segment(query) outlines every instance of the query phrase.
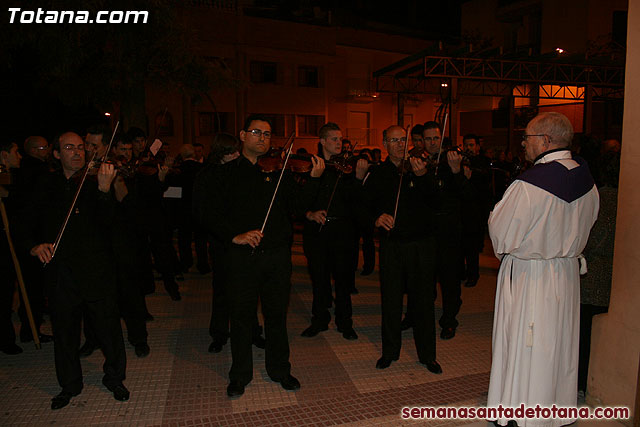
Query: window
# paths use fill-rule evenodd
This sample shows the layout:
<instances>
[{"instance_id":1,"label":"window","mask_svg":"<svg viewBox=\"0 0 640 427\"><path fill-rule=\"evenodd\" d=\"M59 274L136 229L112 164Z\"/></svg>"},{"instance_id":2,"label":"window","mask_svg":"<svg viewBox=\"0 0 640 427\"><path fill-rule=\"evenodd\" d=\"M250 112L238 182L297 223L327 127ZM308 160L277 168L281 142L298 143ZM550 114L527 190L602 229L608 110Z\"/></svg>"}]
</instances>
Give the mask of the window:
<instances>
[{"instance_id":1,"label":"window","mask_svg":"<svg viewBox=\"0 0 640 427\"><path fill-rule=\"evenodd\" d=\"M277 63L273 62L251 61L250 66L250 79L252 83L271 83L276 84L278 79L278 68Z\"/></svg>"},{"instance_id":2,"label":"window","mask_svg":"<svg viewBox=\"0 0 640 427\"><path fill-rule=\"evenodd\" d=\"M312 87L316 88L320 87L319 82L319 72L318 67L310 66L299 66L298 69L298 86L303 87Z\"/></svg>"},{"instance_id":3,"label":"window","mask_svg":"<svg viewBox=\"0 0 640 427\"><path fill-rule=\"evenodd\" d=\"M298 132L298 136L318 136L319 131L320 127L324 124L325 120L324 115L297 115Z\"/></svg>"}]
</instances>

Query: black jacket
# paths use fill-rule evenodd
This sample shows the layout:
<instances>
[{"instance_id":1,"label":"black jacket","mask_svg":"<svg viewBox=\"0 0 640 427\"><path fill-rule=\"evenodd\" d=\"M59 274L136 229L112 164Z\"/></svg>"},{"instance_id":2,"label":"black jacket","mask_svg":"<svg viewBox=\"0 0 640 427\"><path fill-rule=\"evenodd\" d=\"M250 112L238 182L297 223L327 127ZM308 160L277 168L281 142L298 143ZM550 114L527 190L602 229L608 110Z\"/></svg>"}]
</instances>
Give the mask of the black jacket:
<instances>
[{"instance_id":1,"label":"black jacket","mask_svg":"<svg viewBox=\"0 0 640 427\"><path fill-rule=\"evenodd\" d=\"M109 233L114 216L115 200L112 194L99 191L96 180L88 177L84 185L51 264L46 267L46 272L51 282L55 281L55 273L63 268L70 272L75 290L86 299L98 299L115 291ZM72 201L79 182L79 173L67 180L60 171L42 177L33 192L25 198L25 203L18 208L21 219L15 228L16 239L24 250L28 250L41 243L54 243Z\"/></svg>"},{"instance_id":2,"label":"black jacket","mask_svg":"<svg viewBox=\"0 0 640 427\"><path fill-rule=\"evenodd\" d=\"M196 179L193 198L195 219L227 247L231 247L233 237L248 231L261 229L279 177L279 172L263 173L257 165L253 165L248 159L241 155L238 159L223 165L207 165ZM303 214L310 206L310 200L318 184L318 179L309 179L304 186L297 183L292 174L287 171L284 176L264 231L264 237L260 245L261 250L290 245L292 236L291 216Z\"/></svg>"}]
</instances>

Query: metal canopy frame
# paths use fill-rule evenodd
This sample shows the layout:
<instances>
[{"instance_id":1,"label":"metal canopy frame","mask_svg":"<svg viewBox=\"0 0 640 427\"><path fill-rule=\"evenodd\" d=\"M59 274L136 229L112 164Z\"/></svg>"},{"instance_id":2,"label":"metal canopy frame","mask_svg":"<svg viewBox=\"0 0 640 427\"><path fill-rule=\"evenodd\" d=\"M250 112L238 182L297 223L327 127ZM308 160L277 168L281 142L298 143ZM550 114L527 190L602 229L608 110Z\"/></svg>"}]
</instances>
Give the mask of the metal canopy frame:
<instances>
[{"instance_id":1,"label":"metal canopy frame","mask_svg":"<svg viewBox=\"0 0 640 427\"><path fill-rule=\"evenodd\" d=\"M381 69L373 73L377 92L412 94L442 94L443 89L451 88L451 79L456 81L456 97L461 95L482 96L513 96L527 98L581 100L585 100L585 88L589 88L592 99L622 99L624 94L624 67L581 64L572 64L549 61L541 61L483 58L435 56L423 55L427 51L422 51Z\"/></svg>"}]
</instances>

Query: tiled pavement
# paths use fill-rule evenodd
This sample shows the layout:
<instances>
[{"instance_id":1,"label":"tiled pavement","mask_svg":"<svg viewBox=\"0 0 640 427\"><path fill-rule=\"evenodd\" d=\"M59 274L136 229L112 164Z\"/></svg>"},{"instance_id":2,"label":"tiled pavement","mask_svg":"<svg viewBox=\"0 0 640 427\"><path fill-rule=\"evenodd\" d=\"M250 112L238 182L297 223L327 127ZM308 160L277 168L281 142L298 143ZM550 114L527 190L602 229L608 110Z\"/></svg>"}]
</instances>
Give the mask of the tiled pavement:
<instances>
[{"instance_id":1,"label":"tiled pavement","mask_svg":"<svg viewBox=\"0 0 640 427\"><path fill-rule=\"evenodd\" d=\"M345 341L332 324L329 330L312 339L299 336L309 321L312 295L299 235L295 237L292 293L288 321L291 351L292 372L303 384L298 392L287 392L268 379L264 367L264 350L254 348L254 379L242 397L231 401L226 395L227 375L231 362L229 344L218 354L207 353L211 290L210 275L186 274L186 281L181 284L182 302L172 302L159 285L158 292L148 298L148 306L156 321L148 323L151 353L146 359L138 359L127 343L128 364L126 384L131 392L130 402L116 402L101 384L103 356L99 351L83 361L85 387L81 395L74 398L69 406L58 411L49 410L50 400L59 390L54 373L52 344L44 344L41 351L23 343L25 352L17 357L0 354L0 382L3 392L0 398L0 425L87 425L91 424L126 425L396 425L401 424L400 411L403 406L478 405L486 401L490 363L490 341L495 280L498 264L487 246L481 258L481 280L476 288L463 288L463 303L456 337L449 341L438 340L438 358L444 371L443 375L434 375L418 362L411 331L403 332L403 347L400 360L384 371L375 370L375 363L381 353L379 289L376 272L369 277L357 276L358 294L353 296L354 326L360 338L356 341ZM432 425L457 424L452 421L428 421ZM440 299L437 300L436 318L440 315ZM50 333L48 322L43 330Z\"/></svg>"}]
</instances>

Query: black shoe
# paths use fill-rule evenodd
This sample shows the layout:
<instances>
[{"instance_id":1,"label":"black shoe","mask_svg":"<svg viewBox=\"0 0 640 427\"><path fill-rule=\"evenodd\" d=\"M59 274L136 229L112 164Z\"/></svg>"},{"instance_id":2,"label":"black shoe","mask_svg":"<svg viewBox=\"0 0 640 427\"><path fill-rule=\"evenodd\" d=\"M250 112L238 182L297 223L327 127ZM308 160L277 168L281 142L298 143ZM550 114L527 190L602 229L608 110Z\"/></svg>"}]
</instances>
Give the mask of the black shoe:
<instances>
[{"instance_id":1,"label":"black shoe","mask_svg":"<svg viewBox=\"0 0 640 427\"><path fill-rule=\"evenodd\" d=\"M283 389L287 390L292 391L300 389L301 385L299 381L294 377L290 374L287 374L283 379L275 381L277 382L281 385Z\"/></svg>"},{"instance_id":2,"label":"black shoe","mask_svg":"<svg viewBox=\"0 0 640 427\"><path fill-rule=\"evenodd\" d=\"M393 361L393 360L388 358L384 356L382 356L376 363L376 369L385 369L389 367Z\"/></svg>"},{"instance_id":3,"label":"black shoe","mask_svg":"<svg viewBox=\"0 0 640 427\"><path fill-rule=\"evenodd\" d=\"M145 315L145 320L146 322L153 321L155 320L153 315L148 312Z\"/></svg>"},{"instance_id":4,"label":"black shoe","mask_svg":"<svg viewBox=\"0 0 640 427\"><path fill-rule=\"evenodd\" d=\"M359 294L359 292L357 288L353 287L350 291L351 294Z\"/></svg>"},{"instance_id":5,"label":"black shoe","mask_svg":"<svg viewBox=\"0 0 640 427\"><path fill-rule=\"evenodd\" d=\"M435 374L442 374L442 369L438 362L435 360L428 362L420 362L427 366L426 367L429 371Z\"/></svg>"},{"instance_id":6,"label":"black shoe","mask_svg":"<svg viewBox=\"0 0 640 427\"><path fill-rule=\"evenodd\" d=\"M310 326L302 332L301 336L306 337L315 337L319 332L328 330L328 326L327 325L319 326L313 324Z\"/></svg>"},{"instance_id":7,"label":"black shoe","mask_svg":"<svg viewBox=\"0 0 640 427\"><path fill-rule=\"evenodd\" d=\"M14 343L11 343L4 346L0 347L0 351L8 355L15 355L19 354L23 352L23 349Z\"/></svg>"},{"instance_id":8,"label":"black shoe","mask_svg":"<svg viewBox=\"0 0 640 427\"><path fill-rule=\"evenodd\" d=\"M357 340L358 336L354 329L352 327L348 328L337 328L338 332L341 332L343 337L344 338L348 340Z\"/></svg>"},{"instance_id":9,"label":"black shoe","mask_svg":"<svg viewBox=\"0 0 640 427\"><path fill-rule=\"evenodd\" d=\"M60 409L66 406L70 403L71 398L78 395L80 393L74 393L63 391L53 398L52 397L51 405L51 409L54 410Z\"/></svg>"},{"instance_id":10,"label":"black shoe","mask_svg":"<svg viewBox=\"0 0 640 427\"><path fill-rule=\"evenodd\" d=\"M103 378L103 384L109 391L113 393L114 399L120 401L127 401L130 397L130 393L125 386L121 383L114 385L106 385Z\"/></svg>"},{"instance_id":11,"label":"black shoe","mask_svg":"<svg viewBox=\"0 0 640 427\"><path fill-rule=\"evenodd\" d=\"M474 279L470 279L465 282L464 286L467 287L474 287L477 285L478 279L478 278Z\"/></svg>"},{"instance_id":12,"label":"black shoe","mask_svg":"<svg viewBox=\"0 0 640 427\"><path fill-rule=\"evenodd\" d=\"M135 345L135 353L137 357L142 358L148 356L150 352L150 348L146 342L144 343L139 343Z\"/></svg>"},{"instance_id":13,"label":"black shoe","mask_svg":"<svg viewBox=\"0 0 640 427\"><path fill-rule=\"evenodd\" d=\"M228 386L227 389L227 395L230 397L237 397L243 395L245 390L245 386L239 382L237 381L231 381Z\"/></svg>"},{"instance_id":14,"label":"black shoe","mask_svg":"<svg viewBox=\"0 0 640 427\"><path fill-rule=\"evenodd\" d=\"M80 358L85 358L90 356L93 352L99 348L98 346L93 344L93 343L86 341L85 341L84 345L80 348L78 352Z\"/></svg>"},{"instance_id":15,"label":"black shoe","mask_svg":"<svg viewBox=\"0 0 640 427\"><path fill-rule=\"evenodd\" d=\"M257 336L252 339L252 344L258 348L263 349L265 349L266 343L266 342L265 338L260 335Z\"/></svg>"},{"instance_id":16,"label":"black shoe","mask_svg":"<svg viewBox=\"0 0 640 427\"><path fill-rule=\"evenodd\" d=\"M401 322L401 330L404 331L412 328L413 326L413 322L409 317L405 316Z\"/></svg>"},{"instance_id":17,"label":"black shoe","mask_svg":"<svg viewBox=\"0 0 640 427\"><path fill-rule=\"evenodd\" d=\"M217 353L221 352L223 347L225 343L221 341L214 340L209 346L208 348L208 352L213 353Z\"/></svg>"},{"instance_id":18,"label":"black shoe","mask_svg":"<svg viewBox=\"0 0 640 427\"><path fill-rule=\"evenodd\" d=\"M448 340L453 338L455 336L456 330L457 329L449 327L447 328L443 328L440 335L440 338L444 340Z\"/></svg>"}]
</instances>

